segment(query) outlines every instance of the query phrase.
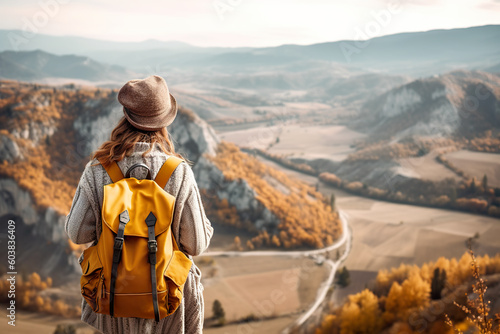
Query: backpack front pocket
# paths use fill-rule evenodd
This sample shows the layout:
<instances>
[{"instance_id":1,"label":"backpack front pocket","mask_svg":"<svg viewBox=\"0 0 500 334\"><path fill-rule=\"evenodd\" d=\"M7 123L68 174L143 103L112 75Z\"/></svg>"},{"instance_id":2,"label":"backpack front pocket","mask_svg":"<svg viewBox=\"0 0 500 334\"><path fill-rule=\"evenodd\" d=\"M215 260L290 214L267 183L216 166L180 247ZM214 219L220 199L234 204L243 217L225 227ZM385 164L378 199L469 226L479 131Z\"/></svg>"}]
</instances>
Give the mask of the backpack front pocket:
<instances>
[{"instance_id":1,"label":"backpack front pocket","mask_svg":"<svg viewBox=\"0 0 500 334\"><path fill-rule=\"evenodd\" d=\"M102 271L103 267L98 255L97 248L96 246L92 246L84 251L84 256L83 260L80 265L82 269L81 286L81 293L91 308L96 312L99 308L98 302L99 296L99 292L101 292L103 280L103 275Z\"/></svg>"},{"instance_id":2,"label":"backpack front pocket","mask_svg":"<svg viewBox=\"0 0 500 334\"><path fill-rule=\"evenodd\" d=\"M168 296L168 314L172 313L177 309L181 302L183 297L183 287L185 283L192 265L192 262L185 254L178 250L174 250L169 266L165 269L164 276L167 284Z\"/></svg>"}]
</instances>

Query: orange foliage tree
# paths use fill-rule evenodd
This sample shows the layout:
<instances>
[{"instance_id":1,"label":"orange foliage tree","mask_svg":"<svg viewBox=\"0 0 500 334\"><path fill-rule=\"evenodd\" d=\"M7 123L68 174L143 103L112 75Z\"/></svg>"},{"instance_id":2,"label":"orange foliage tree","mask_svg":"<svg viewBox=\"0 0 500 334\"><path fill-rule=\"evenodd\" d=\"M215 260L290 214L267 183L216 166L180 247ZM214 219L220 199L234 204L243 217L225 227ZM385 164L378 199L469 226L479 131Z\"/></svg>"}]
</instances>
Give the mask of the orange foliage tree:
<instances>
[{"instance_id":1,"label":"orange foliage tree","mask_svg":"<svg viewBox=\"0 0 500 334\"><path fill-rule=\"evenodd\" d=\"M41 293L52 286L52 279L49 277L44 280L42 280L38 273L32 273L25 281L20 275L16 278L15 287L15 292L16 308L37 312L41 312L45 313L54 314L70 318L71 317L79 317L81 312L80 306L69 305L62 300L54 297L43 295ZM9 302L8 296L8 292L10 289L10 282L6 280L0 280L0 303L5 303Z\"/></svg>"},{"instance_id":2,"label":"orange foliage tree","mask_svg":"<svg viewBox=\"0 0 500 334\"><path fill-rule=\"evenodd\" d=\"M427 263L421 266L403 264L395 269L379 271L371 291L366 289L359 293L350 296L345 304L327 311L315 332L316 334L329 333L333 334L356 333L376 333L380 332L395 333L447 333L451 329L445 325L445 312L449 314L455 312L452 316L457 320L462 321L464 317L463 313L452 310L453 302L437 305L440 301L431 301L430 286L434 270L438 268L447 272L446 299L450 296L461 297L455 291L460 291L473 278L477 279L473 291L477 295L484 294L485 288L484 281L478 280L479 275L491 275L500 272L500 253L494 257L486 256L474 258L476 270L470 272L471 256L466 252L460 259L447 259L441 256L437 261ZM469 309L488 311L484 299L478 298L477 301L469 301ZM411 315L417 315L426 322L425 328L414 328L416 319L412 320ZM366 330L367 323L376 329L371 332ZM435 309L440 310L440 314L435 315ZM475 313L476 320L483 321ZM485 328L493 328L486 323ZM485 331L489 334L494 332Z\"/></svg>"}]
</instances>

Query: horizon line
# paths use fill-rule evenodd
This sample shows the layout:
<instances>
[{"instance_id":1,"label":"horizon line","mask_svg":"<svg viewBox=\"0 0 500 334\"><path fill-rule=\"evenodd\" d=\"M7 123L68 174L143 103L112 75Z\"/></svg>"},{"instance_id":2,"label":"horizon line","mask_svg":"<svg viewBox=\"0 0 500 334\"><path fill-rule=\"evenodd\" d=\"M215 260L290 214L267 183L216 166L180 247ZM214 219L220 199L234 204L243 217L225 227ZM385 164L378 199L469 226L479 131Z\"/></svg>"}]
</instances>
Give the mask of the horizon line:
<instances>
[{"instance_id":1,"label":"horizon line","mask_svg":"<svg viewBox=\"0 0 500 334\"><path fill-rule=\"evenodd\" d=\"M487 27L500 26L500 22L499 24L487 24L475 26L471 26L451 28L442 28L414 31L408 31L375 36L365 39L353 40L355 39L342 39L311 43L307 44L291 43L287 43L263 46L201 46L179 40L171 39L173 40L162 40L153 38L138 40L137 41L131 40L126 41L120 40L103 39L78 35L58 35L42 33L38 33L35 35L40 35L52 37L69 38L79 38L103 42L139 44L144 43L149 41L163 43L181 43L192 47L201 48L225 48L229 49L246 48L272 48L284 46L309 46L330 43L358 41L363 41L375 39L383 37L408 34L425 33L435 31L440 31L461 30L475 28L482 28ZM24 32L22 29L8 29L2 28L0 31Z\"/></svg>"}]
</instances>

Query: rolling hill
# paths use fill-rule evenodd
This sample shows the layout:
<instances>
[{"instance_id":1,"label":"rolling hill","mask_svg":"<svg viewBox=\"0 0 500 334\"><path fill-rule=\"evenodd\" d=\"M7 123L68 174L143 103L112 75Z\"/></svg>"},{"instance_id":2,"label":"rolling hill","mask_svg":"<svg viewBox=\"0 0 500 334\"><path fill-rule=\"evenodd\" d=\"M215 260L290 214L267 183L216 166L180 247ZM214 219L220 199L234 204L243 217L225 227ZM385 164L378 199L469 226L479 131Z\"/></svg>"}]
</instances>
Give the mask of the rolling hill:
<instances>
[{"instance_id":1,"label":"rolling hill","mask_svg":"<svg viewBox=\"0 0 500 334\"><path fill-rule=\"evenodd\" d=\"M0 78L20 80L28 81L49 78L64 78L79 79L91 81L123 81L131 75L131 72L122 67L114 65L106 65L93 60L86 56L68 55L59 56L39 50L33 51L5 51L0 53Z\"/></svg>"}]
</instances>

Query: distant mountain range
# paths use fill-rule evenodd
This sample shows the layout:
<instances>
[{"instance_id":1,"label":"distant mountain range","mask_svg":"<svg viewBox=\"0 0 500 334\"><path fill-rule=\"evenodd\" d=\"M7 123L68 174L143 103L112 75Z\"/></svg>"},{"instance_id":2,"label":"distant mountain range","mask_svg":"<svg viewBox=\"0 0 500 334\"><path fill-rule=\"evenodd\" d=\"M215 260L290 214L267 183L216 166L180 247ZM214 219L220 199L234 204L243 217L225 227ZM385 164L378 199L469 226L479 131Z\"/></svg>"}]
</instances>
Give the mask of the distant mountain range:
<instances>
[{"instance_id":1,"label":"distant mountain range","mask_svg":"<svg viewBox=\"0 0 500 334\"><path fill-rule=\"evenodd\" d=\"M31 38L23 38L23 32L14 30L0 30L0 51L9 50L23 51L40 49L55 54L78 54L90 57L98 61L113 64L140 71L146 68L157 70L195 69L208 70L215 68L222 70L243 72L260 68L282 67L288 64L295 64L299 67L304 63L314 67L309 61L331 62L371 70L422 76L445 72L460 68L471 69L487 69L498 65L500 54L500 25L488 25L477 27L396 34L373 38L361 44L350 40L306 45L286 45L262 48L234 48L198 47L179 42L164 42L152 40L141 42L115 42L68 36L51 36L39 34ZM13 36L17 36L21 42L13 43Z\"/></svg>"},{"instance_id":2,"label":"distant mountain range","mask_svg":"<svg viewBox=\"0 0 500 334\"><path fill-rule=\"evenodd\" d=\"M39 50L33 51L25 51L21 52L9 51L0 52L0 78L28 81L49 78L66 78L79 79L91 81L122 81L128 77L131 72L120 66L114 65L106 65L93 60L86 56L66 55L60 56Z\"/></svg>"}]
</instances>

